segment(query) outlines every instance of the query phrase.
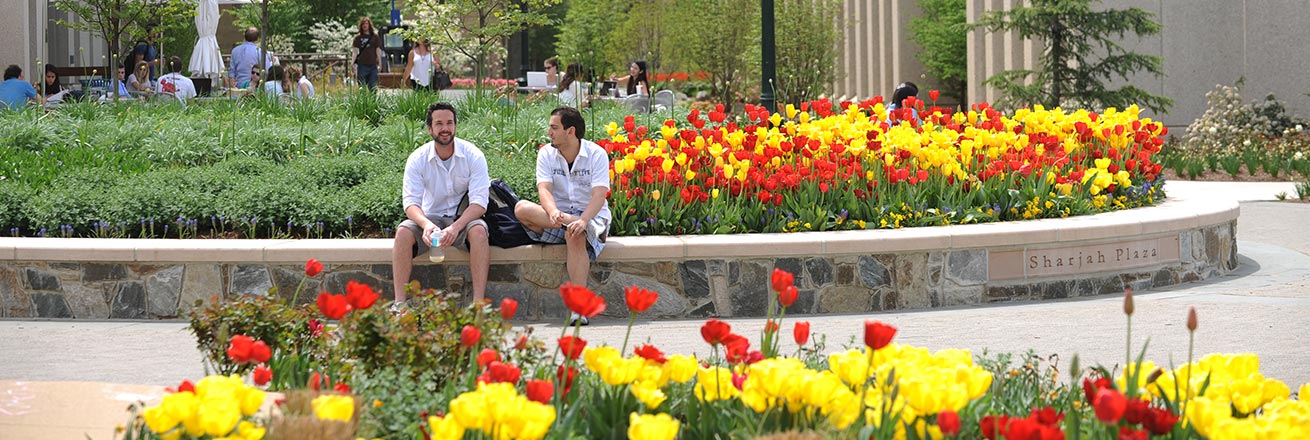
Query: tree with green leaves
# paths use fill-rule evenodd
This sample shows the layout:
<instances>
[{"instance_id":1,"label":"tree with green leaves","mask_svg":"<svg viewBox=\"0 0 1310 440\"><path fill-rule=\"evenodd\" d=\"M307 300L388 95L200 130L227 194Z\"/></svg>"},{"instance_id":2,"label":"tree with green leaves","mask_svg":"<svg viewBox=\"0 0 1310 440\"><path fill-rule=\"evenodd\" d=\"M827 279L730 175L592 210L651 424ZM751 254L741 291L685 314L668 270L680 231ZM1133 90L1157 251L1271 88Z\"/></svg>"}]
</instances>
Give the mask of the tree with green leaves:
<instances>
[{"instance_id":1,"label":"tree with green leaves","mask_svg":"<svg viewBox=\"0 0 1310 440\"><path fill-rule=\"evenodd\" d=\"M963 102L967 95L967 74L968 66L967 47L966 0L919 0L918 5L923 14L912 19L909 26L911 33L910 37L920 48L917 57L924 65L928 74L936 78L942 94Z\"/></svg>"},{"instance_id":2,"label":"tree with green leaves","mask_svg":"<svg viewBox=\"0 0 1310 440\"><path fill-rule=\"evenodd\" d=\"M474 61L476 88L481 89L483 80L489 71L487 64L490 57L495 54L503 57L508 53L503 41L520 30L549 24L552 20L542 10L559 3L563 0L416 0L407 6L418 18L413 26L404 33L408 39L414 40L427 38L434 45L451 49Z\"/></svg>"},{"instance_id":3,"label":"tree with green leaves","mask_svg":"<svg viewBox=\"0 0 1310 440\"><path fill-rule=\"evenodd\" d=\"M731 108L752 78L759 78L760 2L756 0L677 0L674 15L666 22L675 27L670 33L676 50L671 51L681 65L693 70L702 70L710 75L711 94L715 100Z\"/></svg>"},{"instance_id":4,"label":"tree with green leaves","mask_svg":"<svg viewBox=\"0 0 1310 440\"><path fill-rule=\"evenodd\" d=\"M569 0L567 11L561 26L556 48L557 54L564 63L579 62L585 67L602 73L615 70L619 65L610 61L606 52L613 44L610 39L618 24L614 18L615 14L623 0Z\"/></svg>"},{"instance_id":5,"label":"tree with green leaves","mask_svg":"<svg viewBox=\"0 0 1310 440\"><path fill-rule=\"evenodd\" d=\"M124 42L130 43L137 39L147 36L151 25L158 25L161 19L189 14L194 17L194 5L184 0L54 0L54 6L58 9L78 16L82 20L56 20L59 24L75 30L88 31L103 38L109 45L110 58L109 75L113 99L118 100L118 77L114 74L119 66L121 55L125 52Z\"/></svg>"},{"instance_id":6,"label":"tree with green leaves","mask_svg":"<svg viewBox=\"0 0 1310 440\"><path fill-rule=\"evenodd\" d=\"M776 102L783 104L810 101L827 92L838 76L837 64L833 61L839 57L838 51L842 38L842 4L840 0L777 0L775 14L777 26L776 39L776 61L777 69Z\"/></svg>"},{"instance_id":7,"label":"tree with green leaves","mask_svg":"<svg viewBox=\"0 0 1310 440\"><path fill-rule=\"evenodd\" d=\"M1003 72L988 79L986 85L999 89L1004 96L1000 106L1018 107L1036 104L1054 107L1066 104L1100 110L1111 107L1122 108L1136 103L1157 112L1165 112L1172 103L1170 98L1154 95L1133 85L1126 85L1116 89L1109 83L1116 80L1126 81L1139 72L1162 76L1163 57L1138 54L1120 44L1126 36L1146 36L1158 34L1162 26L1153 20L1153 14L1139 8L1093 11L1092 0L1028 0L1029 6L1018 6L1012 9L989 12L972 26L993 32L1014 31L1022 38L1040 41L1046 46L1038 61L1038 70L1015 70Z\"/></svg>"}]
</instances>

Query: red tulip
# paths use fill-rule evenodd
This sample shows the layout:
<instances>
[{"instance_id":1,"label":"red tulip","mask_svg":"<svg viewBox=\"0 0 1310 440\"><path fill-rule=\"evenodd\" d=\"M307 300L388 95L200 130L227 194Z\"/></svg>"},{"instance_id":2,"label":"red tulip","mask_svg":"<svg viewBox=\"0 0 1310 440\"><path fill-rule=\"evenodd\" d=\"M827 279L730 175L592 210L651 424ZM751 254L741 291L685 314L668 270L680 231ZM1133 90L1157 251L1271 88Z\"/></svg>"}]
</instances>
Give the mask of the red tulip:
<instances>
[{"instance_id":1,"label":"red tulip","mask_svg":"<svg viewBox=\"0 0 1310 440\"><path fill-rule=\"evenodd\" d=\"M568 394L570 391L578 371L575 367L561 365L557 367L557 372L556 379L564 383L563 394Z\"/></svg>"},{"instance_id":2,"label":"red tulip","mask_svg":"<svg viewBox=\"0 0 1310 440\"><path fill-rule=\"evenodd\" d=\"M191 381L187 380L183 380L177 388L177 392L189 392L194 393L195 389L194 385Z\"/></svg>"},{"instance_id":3,"label":"red tulip","mask_svg":"<svg viewBox=\"0 0 1310 440\"><path fill-rule=\"evenodd\" d=\"M803 346L807 344L810 333L810 323L806 321L800 321L795 323L793 334L795 341L799 346Z\"/></svg>"},{"instance_id":4,"label":"red tulip","mask_svg":"<svg viewBox=\"0 0 1310 440\"><path fill-rule=\"evenodd\" d=\"M590 318L595 316L604 311L606 307L604 299L596 295L590 290L583 286L575 286L570 283L567 283L560 288L563 301L567 308L574 313Z\"/></svg>"},{"instance_id":5,"label":"red tulip","mask_svg":"<svg viewBox=\"0 0 1310 440\"><path fill-rule=\"evenodd\" d=\"M517 350L525 350L528 346L528 338L526 334L521 334L516 340L514 348Z\"/></svg>"},{"instance_id":6,"label":"red tulip","mask_svg":"<svg viewBox=\"0 0 1310 440\"><path fill-rule=\"evenodd\" d=\"M485 368L487 364L493 361L500 361L501 359L500 354L495 349L489 348L484 348L477 357L477 361L480 368Z\"/></svg>"},{"instance_id":7,"label":"red tulip","mask_svg":"<svg viewBox=\"0 0 1310 440\"><path fill-rule=\"evenodd\" d=\"M771 275L771 284L774 291L781 292L787 287L792 285L794 281L794 277L791 273L776 267Z\"/></svg>"},{"instance_id":8,"label":"red tulip","mask_svg":"<svg viewBox=\"0 0 1310 440\"><path fill-rule=\"evenodd\" d=\"M585 340L571 336L566 336L558 339L559 348L564 355L570 359L576 360L581 354L585 348L587 343Z\"/></svg>"},{"instance_id":9,"label":"red tulip","mask_svg":"<svg viewBox=\"0 0 1310 440\"><path fill-rule=\"evenodd\" d=\"M947 410L949 411L943 411L937 415L937 424L943 435L950 436L954 436L958 434L961 428L961 420L959 416L956 412Z\"/></svg>"},{"instance_id":10,"label":"red tulip","mask_svg":"<svg viewBox=\"0 0 1310 440\"><path fill-rule=\"evenodd\" d=\"M321 313L329 319L335 320L339 320L347 314L352 308L344 295L338 295L321 292L317 300L317 305Z\"/></svg>"},{"instance_id":11,"label":"red tulip","mask_svg":"<svg viewBox=\"0 0 1310 440\"><path fill-rule=\"evenodd\" d=\"M658 293L647 289L640 288L636 286L630 286L625 289L625 299L629 310L633 313L639 313L647 311L659 298Z\"/></svg>"},{"instance_id":12,"label":"red tulip","mask_svg":"<svg viewBox=\"0 0 1310 440\"><path fill-rule=\"evenodd\" d=\"M333 389L337 392L341 394L351 394L351 389L348 384L343 382L339 382L334 385Z\"/></svg>"},{"instance_id":13,"label":"red tulip","mask_svg":"<svg viewBox=\"0 0 1310 440\"><path fill-rule=\"evenodd\" d=\"M321 335L324 329L324 324L320 321L316 319L310 319L308 323L310 334L313 337L317 337Z\"/></svg>"},{"instance_id":14,"label":"red tulip","mask_svg":"<svg viewBox=\"0 0 1310 440\"><path fill-rule=\"evenodd\" d=\"M877 350L882 348L889 344L893 338L897 330L895 327L881 323L880 321L870 320L866 320L865 325L864 338L865 344L873 350Z\"/></svg>"},{"instance_id":15,"label":"red tulip","mask_svg":"<svg viewBox=\"0 0 1310 440\"><path fill-rule=\"evenodd\" d=\"M346 299L353 310L364 310L369 308L379 299L379 294L373 290L370 286L350 280L346 287Z\"/></svg>"},{"instance_id":16,"label":"red tulip","mask_svg":"<svg viewBox=\"0 0 1310 440\"><path fill-rule=\"evenodd\" d=\"M322 272L324 267L318 260L311 258L306 262L305 269L305 274L310 277L313 277Z\"/></svg>"},{"instance_id":17,"label":"red tulip","mask_svg":"<svg viewBox=\"0 0 1310 440\"><path fill-rule=\"evenodd\" d=\"M272 379L272 370L265 365L261 364L254 369L252 375L252 379L256 385L261 386L265 385Z\"/></svg>"},{"instance_id":18,"label":"red tulip","mask_svg":"<svg viewBox=\"0 0 1310 440\"><path fill-rule=\"evenodd\" d=\"M1149 415L1143 423L1143 427L1150 431L1154 435L1163 435L1169 433L1180 418L1167 409L1155 408L1150 408Z\"/></svg>"},{"instance_id":19,"label":"red tulip","mask_svg":"<svg viewBox=\"0 0 1310 440\"><path fill-rule=\"evenodd\" d=\"M471 325L467 325L462 328L460 336L460 342L462 346L470 348L476 345L479 341L481 337L481 330Z\"/></svg>"},{"instance_id":20,"label":"red tulip","mask_svg":"<svg viewBox=\"0 0 1310 440\"><path fill-rule=\"evenodd\" d=\"M526 397L533 401L543 404L549 404L553 395L554 385L552 381L539 379L527 380L526 387Z\"/></svg>"},{"instance_id":21,"label":"red tulip","mask_svg":"<svg viewBox=\"0 0 1310 440\"><path fill-rule=\"evenodd\" d=\"M1116 390L1107 388L1103 388L1098 391L1093 405L1097 418L1104 423L1111 425L1117 424L1122 417L1126 409L1127 402L1127 398Z\"/></svg>"},{"instance_id":22,"label":"red tulip","mask_svg":"<svg viewBox=\"0 0 1310 440\"><path fill-rule=\"evenodd\" d=\"M730 326L726 323L716 319L711 319L702 326L701 331L703 337L706 342L713 346L723 343L725 338L731 334Z\"/></svg>"},{"instance_id":23,"label":"red tulip","mask_svg":"<svg viewBox=\"0 0 1310 440\"><path fill-rule=\"evenodd\" d=\"M1119 430L1117 438L1120 440L1149 440L1150 434L1144 430L1133 430L1126 426L1122 426Z\"/></svg>"},{"instance_id":24,"label":"red tulip","mask_svg":"<svg viewBox=\"0 0 1310 440\"><path fill-rule=\"evenodd\" d=\"M1008 427L1011 421L1010 417L1005 415L995 416L989 415L983 417L979 423L980 430L983 437L989 440L996 440L997 438L1004 437L1008 438Z\"/></svg>"},{"instance_id":25,"label":"red tulip","mask_svg":"<svg viewBox=\"0 0 1310 440\"><path fill-rule=\"evenodd\" d=\"M314 372L310 377L307 385L311 389L315 391L319 391L321 387L322 380L322 376L319 372Z\"/></svg>"},{"instance_id":26,"label":"red tulip","mask_svg":"<svg viewBox=\"0 0 1310 440\"><path fill-rule=\"evenodd\" d=\"M1094 381L1090 378L1084 378L1083 383L1083 389L1087 403L1090 404L1094 403L1098 391L1103 388L1113 388L1113 383L1110 379L1101 377Z\"/></svg>"},{"instance_id":27,"label":"red tulip","mask_svg":"<svg viewBox=\"0 0 1310 440\"><path fill-rule=\"evenodd\" d=\"M798 297L798 291L796 287L790 285L778 292L779 303L784 307L789 307L794 304Z\"/></svg>"},{"instance_id":28,"label":"red tulip","mask_svg":"<svg viewBox=\"0 0 1310 440\"><path fill-rule=\"evenodd\" d=\"M656 362L662 364L668 360L663 353L657 348L648 344L635 347L634 354L644 359Z\"/></svg>"},{"instance_id":29,"label":"red tulip","mask_svg":"<svg viewBox=\"0 0 1310 440\"><path fill-rule=\"evenodd\" d=\"M730 334L724 338L723 343L725 347L725 359L732 363L740 363L746 361L748 357L750 344L748 339L740 335L734 334Z\"/></svg>"},{"instance_id":30,"label":"red tulip","mask_svg":"<svg viewBox=\"0 0 1310 440\"><path fill-rule=\"evenodd\" d=\"M930 100L935 101L939 100L940 94L939 90L930 90L929 93Z\"/></svg>"},{"instance_id":31,"label":"red tulip","mask_svg":"<svg viewBox=\"0 0 1310 440\"><path fill-rule=\"evenodd\" d=\"M254 340L248 336L244 335L234 335L231 339L228 347L226 351L227 356L234 362L240 364L249 362L251 355L251 350Z\"/></svg>"},{"instance_id":32,"label":"red tulip","mask_svg":"<svg viewBox=\"0 0 1310 440\"><path fill-rule=\"evenodd\" d=\"M1056 409L1052 407L1047 407L1043 408L1034 408L1031 412L1029 418L1043 425L1050 426L1057 426L1063 420L1064 415L1056 411Z\"/></svg>"},{"instance_id":33,"label":"red tulip","mask_svg":"<svg viewBox=\"0 0 1310 440\"><path fill-rule=\"evenodd\" d=\"M732 385L739 391L743 389L744 383L750 376L746 373L739 374L733 370L731 378Z\"/></svg>"},{"instance_id":34,"label":"red tulip","mask_svg":"<svg viewBox=\"0 0 1310 440\"><path fill-rule=\"evenodd\" d=\"M507 321L512 319L515 315L519 305L517 301L511 298L506 298L501 301L500 309L500 313L503 319Z\"/></svg>"},{"instance_id":35,"label":"red tulip","mask_svg":"<svg viewBox=\"0 0 1310 440\"><path fill-rule=\"evenodd\" d=\"M516 384L519 380L521 376L521 370L516 366L497 361L493 361L488 366L485 372L477 378L479 383L505 383Z\"/></svg>"},{"instance_id":36,"label":"red tulip","mask_svg":"<svg viewBox=\"0 0 1310 440\"><path fill-rule=\"evenodd\" d=\"M764 329L764 333L769 334L778 332L779 328L779 324L772 320L767 320Z\"/></svg>"},{"instance_id":37,"label":"red tulip","mask_svg":"<svg viewBox=\"0 0 1310 440\"><path fill-rule=\"evenodd\" d=\"M1046 440L1063 440L1065 437L1058 426L1047 426L1034 419L1029 418L1027 419L1011 419L1010 423L1002 433L1006 439L1023 439Z\"/></svg>"},{"instance_id":38,"label":"red tulip","mask_svg":"<svg viewBox=\"0 0 1310 440\"><path fill-rule=\"evenodd\" d=\"M268 361L271 356L271 349L262 341L255 341L250 347L250 354L249 361L255 363L263 363Z\"/></svg>"},{"instance_id":39,"label":"red tulip","mask_svg":"<svg viewBox=\"0 0 1310 440\"><path fill-rule=\"evenodd\" d=\"M1128 399L1123 416L1125 421L1129 424L1142 424L1146 419L1150 417L1150 405L1148 401L1137 399Z\"/></svg>"}]
</instances>

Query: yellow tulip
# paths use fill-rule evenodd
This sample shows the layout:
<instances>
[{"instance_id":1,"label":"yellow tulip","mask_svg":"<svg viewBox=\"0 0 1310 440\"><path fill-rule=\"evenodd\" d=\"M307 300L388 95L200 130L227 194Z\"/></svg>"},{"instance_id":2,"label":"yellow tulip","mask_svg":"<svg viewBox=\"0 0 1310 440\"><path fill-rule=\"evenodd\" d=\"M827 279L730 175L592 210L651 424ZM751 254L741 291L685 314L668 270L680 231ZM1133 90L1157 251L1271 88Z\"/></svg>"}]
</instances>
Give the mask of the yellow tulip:
<instances>
[{"instance_id":1,"label":"yellow tulip","mask_svg":"<svg viewBox=\"0 0 1310 440\"><path fill-rule=\"evenodd\" d=\"M714 188L711 193L711 197L716 200L719 196L720 192L718 188Z\"/></svg>"},{"instance_id":2,"label":"yellow tulip","mask_svg":"<svg viewBox=\"0 0 1310 440\"><path fill-rule=\"evenodd\" d=\"M630 425L627 433L630 440L673 440L677 437L680 427L680 422L667 414L662 413L657 415L645 414L638 414L634 412L630 414Z\"/></svg>"},{"instance_id":3,"label":"yellow tulip","mask_svg":"<svg viewBox=\"0 0 1310 440\"><path fill-rule=\"evenodd\" d=\"M654 200L659 200L661 196L660 190L656 189L656 190L651 191L651 198Z\"/></svg>"},{"instance_id":4,"label":"yellow tulip","mask_svg":"<svg viewBox=\"0 0 1310 440\"><path fill-rule=\"evenodd\" d=\"M160 405L156 405L147 408L143 411L142 416L148 428L154 432L161 434L167 432L177 426L179 420L171 416L167 410Z\"/></svg>"},{"instance_id":5,"label":"yellow tulip","mask_svg":"<svg viewBox=\"0 0 1310 440\"><path fill-rule=\"evenodd\" d=\"M649 409L655 409L666 400L666 396L659 387L657 387L653 382L643 381L632 382L629 388L631 393Z\"/></svg>"},{"instance_id":6,"label":"yellow tulip","mask_svg":"<svg viewBox=\"0 0 1310 440\"><path fill-rule=\"evenodd\" d=\"M685 180L690 181L691 181L696 177L696 173L694 171L688 170L687 170L685 174Z\"/></svg>"},{"instance_id":7,"label":"yellow tulip","mask_svg":"<svg viewBox=\"0 0 1310 440\"><path fill-rule=\"evenodd\" d=\"M260 440L266 435L266 429L248 421L241 421L238 426L238 436L245 440Z\"/></svg>"},{"instance_id":8,"label":"yellow tulip","mask_svg":"<svg viewBox=\"0 0 1310 440\"><path fill-rule=\"evenodd\" d=\"M443 417L429 416L428 421L429 428L431 431L431 438L436 439L460 439L464 437L465 429L453 417Z\"/></svg>"},{"instance_id":9,"label":"yellow tulip","mask_svg":"<svg viewBox=\"0 0 1310 440\"><path fill-rule=\"evenodd\" d=\"M661 167L665 173L671 172L674 165L674 161L666 159L661 162Z\"/></svg>"},{"instance_id":10,"label":"yellow tulip","mask_svg":"<svg viewBox=\"0 0 1310 440\"><path fill-rule=\"evenodd\" d=\"M321 420L333 420L347 422L352 419L355 408L355 402L353 398L349 396L325 394L315 398L311 403L315 416Z\"/></svg>"},{"instance_id":11,"label":"yellow tulip","mask_svg":"<svg viewBox=\"0 0 1310 440\"><path fill-rule=\"evenodd\" d=\"M205 433L211 436L221 436L229 434L236 427L241 417L241 413L238 403L230 399L206 399L201 404L198 410L199 416L199 425Z\"/></svg>"}]
</instances>

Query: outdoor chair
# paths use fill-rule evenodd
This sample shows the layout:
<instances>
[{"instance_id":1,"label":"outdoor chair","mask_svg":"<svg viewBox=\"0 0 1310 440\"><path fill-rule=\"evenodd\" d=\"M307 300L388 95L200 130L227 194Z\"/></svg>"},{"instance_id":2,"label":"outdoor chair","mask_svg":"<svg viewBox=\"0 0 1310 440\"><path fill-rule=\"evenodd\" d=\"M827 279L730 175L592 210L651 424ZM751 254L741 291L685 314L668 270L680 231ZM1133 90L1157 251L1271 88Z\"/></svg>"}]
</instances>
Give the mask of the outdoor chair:
<instances>
[{"instance_id":1,"label":"outdoor chair","mask_svg":"<svg viewBox=\"0 0 1310 440\"><path fill-rule=\"evenodd\" d=\"M662 90L655 93L653 97L654 105L663 110L671 110L674 106L676 98L674 92L670 90Z\"/></svg>"},{"instance_id":2,"label":"outdoor chair","mask_svg":"<svg viewBox=\"0 0 1310 440\"><path fill-rule=\"evenodd\" d=\"M648 113L650 106L650 98L642 95L628 95L623 101L626 106L633 111L642 114Z\"/></svg>"}]
</instances>

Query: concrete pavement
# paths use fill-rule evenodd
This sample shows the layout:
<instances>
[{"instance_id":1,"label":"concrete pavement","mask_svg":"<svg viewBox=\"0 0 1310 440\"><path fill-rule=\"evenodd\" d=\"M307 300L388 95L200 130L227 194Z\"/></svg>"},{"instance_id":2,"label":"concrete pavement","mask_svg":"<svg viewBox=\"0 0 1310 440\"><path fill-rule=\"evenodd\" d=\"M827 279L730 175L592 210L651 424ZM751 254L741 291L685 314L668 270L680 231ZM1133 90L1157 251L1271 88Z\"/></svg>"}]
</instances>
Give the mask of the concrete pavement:
<instances>
[{"instance_id":1,"label":"concrete pavement","mask_svg":"<svg viewBox=\"0 0 1310 440\"><path fill-rule=\"evenodd\" d=\"M1310 348L1300 338L1310 326L1310 235L1304 232L1303 220L1310 218L1310 204L1271 202L1279 192L1295 193L1293 183L1170 182L1167 190L1175 197L1220 197L1243 201L1237 233L1241 265L1232 274L1206 281L1137 293L1132 338L1134 356L1149 338L1148 359L1165 366L1186 363L1189 337L1184 324L1188 307L1196 307L1201 321L1195 337L1195 354L1249 352L1259 354L1264 375L1286 382L1293 389L1310 380ZM27 381L83 381L125 384L174 385L184 378L196 379L204 375L201 357L184 322L0 320L0 432L41 432L59 424L34 422L32 418L58 409L32 409L59 401L53 390L63 385L34 383ZM870 315L787 316L783 335L797 319L810 321L815 332L827 334L827 352L860 345L864 319L878 319L900 328L896 341L932 349L963 348L980 354L984 350L1020 353L1030 349L1040 355L1058 354L1063 370L1076 352L1084 365L1116 366L1124 361L1126 323L1118 294L1073 300L1015 303ZM632 331L632 343L649 342L669 353L709 353L698 332L703 320L688 321L639 321ZM592 344L622 345L627 320L605 320L584 328L581 335ZM108 384L86 385L106 408L124 407L115 397L158 394L160 387L136 387L130 394ZM745 335L758 335L764 319L728 319L734 330ZM536 323L538 336L552 339L560 330L558 323ZM784 341L784 352L795 349ZM23 426L40 429L20 431Z\"/></svg>"}]
</instances>

